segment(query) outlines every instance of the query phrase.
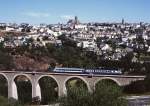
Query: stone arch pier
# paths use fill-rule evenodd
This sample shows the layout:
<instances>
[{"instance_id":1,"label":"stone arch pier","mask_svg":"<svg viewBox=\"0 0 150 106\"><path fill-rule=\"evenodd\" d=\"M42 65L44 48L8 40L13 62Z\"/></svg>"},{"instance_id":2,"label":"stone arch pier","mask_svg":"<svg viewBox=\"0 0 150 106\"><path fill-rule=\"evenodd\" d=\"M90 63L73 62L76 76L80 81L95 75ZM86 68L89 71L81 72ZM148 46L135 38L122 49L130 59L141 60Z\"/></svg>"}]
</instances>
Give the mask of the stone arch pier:
<instances>
[{"instance_id":1,"label":"stone arch pier","mask_svg":"<svg viewBox=\"0 0 150 106\"><path fill-rule=\"evenodd\" d=\"M39 80L44 77L49 77L53 79L57 83L58 87L58 95L59 97L65 95L66 95L66 82L71 79L73 78L77 78L81 80L86 84L89 91L90 92L92 92L94 89L97 82L104 79L108 79L113 81L117 83L120 86L126 85L132 82L132 81L141 80L142 80L146 77L144 76L135 76L117 75L93 75L89 77L89 75L83 74L72 74L58 73L40 72L32 72L8 71L0 71L0 75L4 76L7 80L8 84L8 98L13 98L18 99L17 88L15 83L14 80L17 76L24 76L28 78L31 83L32 87L32 98L37 96L41 98L41 89L39 84Z\"/></svg>"}]
</instances>

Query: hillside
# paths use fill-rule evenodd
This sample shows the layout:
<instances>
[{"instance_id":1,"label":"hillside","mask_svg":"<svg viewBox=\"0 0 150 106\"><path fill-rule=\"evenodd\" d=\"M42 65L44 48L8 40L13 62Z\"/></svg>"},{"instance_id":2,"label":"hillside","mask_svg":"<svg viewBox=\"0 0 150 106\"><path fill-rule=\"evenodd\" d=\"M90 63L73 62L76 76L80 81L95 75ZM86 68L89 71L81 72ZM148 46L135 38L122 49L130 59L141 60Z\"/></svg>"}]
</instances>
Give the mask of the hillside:
<instances>
[{"instance_id":1,"label":"hillside","mask_svg":"<svg viewBox=\"0 0 150 106\"><path fill-rule=\"evenodd\" d=\"M50 67L54 68L55 66L60 65L64 67L70 67L89 68L96 68L101 67L114 68L118 68L120 69L127 74L135 74L139 75L148 73L149 71L149 63L145 62L142 63L137 61L138 62L133 62L134 57L133 52L128 53L125 57L120 60L116 61L117 60L104 60L101 56L97 55L94 53L81 48L77 47L75 42L63 37L64 38L59 38L61 39L63 44L62 46L58 46L53 44L48 44L44 47L45 46L41 46L27 45L21 46L14 48L4 48L2 42L0 45L0 70L12 70L31 71L47 71L49 67Z\"/></svg>"}]
</instances>

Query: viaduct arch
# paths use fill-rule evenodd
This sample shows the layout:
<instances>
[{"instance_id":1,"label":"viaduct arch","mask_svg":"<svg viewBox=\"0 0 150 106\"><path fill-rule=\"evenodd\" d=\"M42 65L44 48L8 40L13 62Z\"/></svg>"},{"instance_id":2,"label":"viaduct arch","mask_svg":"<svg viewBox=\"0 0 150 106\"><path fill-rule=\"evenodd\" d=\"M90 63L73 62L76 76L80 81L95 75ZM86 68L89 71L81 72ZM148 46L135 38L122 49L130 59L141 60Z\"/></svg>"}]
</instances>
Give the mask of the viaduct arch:
<instances>
[{"instance_id":1,"label":"viaduct arch","mask_svg":"<svg viewBox=\"0 0 150 106\"><path fill-rule=\"evenodd\" d=\"M0 95L3 96L8 97L8 84L9 86L8 82L9 84L7 76L5 74L1 73L0 74L0 79L1 79L0 83L2 83L0 86L2 86L2 88L0 88ZM5 86L5 84L6 84L6 85ZM1 92L1 90L2 90L2 91Z\"/></svg>"},{"instance_id":2,"label":"viaduct arch","mask_svg":"<svg viewBox=\"0 0 150 106\"><path fill-rule=\"evenodd\" d=\"M32 98L35 97L39 96L41 100L41 89L39 85L39 80L44 77L49 77L55 80L58 86L58 95L59 97L65 95L66 95L66 82L69 80L73 78L81 79L86 85L90 93L95 87L96 83L97 83L101 80L107 79L111 80L115 82L120 86L126 85L132 82L132 81L141 80L142 80L146 77L144 76L134 76L116 75L93 75L90 79L88 75L80 74L69 74L55 73L37 72L25 72L7 71L0 71L0 75L4 76L7 79L8 83L8 98L13 98L18 99L17 88L15 83L14 80L17 76L23 76L27 77L30 81L32 86Z\"/></svg>"},{"instance_id":3,"label":"viaduct arch","mask_svg":"<svg viewBox=\"0 0 150 106\"><path fill-rule=\"evenodd\" d=\"M69 80L74 79L79 79L85 83L88 90L89 91L91 92L91 89L89 83L88 84L87 79L86 81L83 77L79 76L70 76L66 78L63 85L64 85L63 89L64 87L63 91L66 95L67 94L67 90L66 85Z\"/></svg>"},{"instance_id":4,"label":"viaduct arch","mask_svg":"<svg viewBox=\"0 0 150 106\"><path fill-rule=\"evenodd\" d=\"M110 80L114 82L119 86L123 85L119 82L119 81L114 78L108 77L103 77L105 78L97 79L94 83L94 88L98 82L104 80Z\"/></svg>"},{"instance_id":5,"label":"viaduct arch","mask_svg":"<svg viewBox=\"0 0 150 106\"><path fill-rule=\"evenodd\" d=\"M41 95L41 88L39 84L40 79L45 78L43 77L47 77L53 79L56 83L58 87L58 92L60 87L58 81L57 80L54 76L50 75L42 75L38 77L35 83L36 85L35 84L36 88L37 95L35 96L37 96L41 99L42 98ZM58 94L59 96L59 93Z\"/></svg>"},{"instance_id":6,"label":"viaduct arch","mask_svg":"<svg viewBox=\"0 0 150 106\"><path fill-rule=\"evenodd\" d=\"M0 75L4 77L7 81L8 83L8 78L7 77L4 73L0 73Z\"/></svg>"},{"instance_id":7,"label":"viaduct arch","mask_svg":"<svg viewBox=\"0 0 150 106\"><path fill-rule=\"evenodd\" d=\"M15 79L18 80L15 78L22 76L24 76L25 79L29 80L29 81L31 85L32 86L33 86L32 79L26 74L25 74L19 73L21 74L17 74L12 77L11 81L10 85L11 84L10 86L12 87L12 92L13 98L17 99L18 101L18 91L17 87L18 87L15 81ZM22 81L22 79L19 80ZM32 91L31 90L31 92L32 92Z\"/></svg>"}]
</instances>

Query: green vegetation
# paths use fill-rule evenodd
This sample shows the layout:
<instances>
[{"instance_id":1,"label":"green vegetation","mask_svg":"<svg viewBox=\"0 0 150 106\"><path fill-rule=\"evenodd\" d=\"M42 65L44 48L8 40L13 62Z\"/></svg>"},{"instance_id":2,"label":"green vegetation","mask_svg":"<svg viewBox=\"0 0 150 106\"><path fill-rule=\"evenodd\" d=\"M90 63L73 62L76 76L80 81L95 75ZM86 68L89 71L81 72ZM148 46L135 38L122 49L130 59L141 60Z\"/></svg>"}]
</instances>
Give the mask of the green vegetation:
<instances>
[{"instance_id":1,"label":"green vegetation","mask_svg":"<svg viewBox=\"0 0 150 106\"><path fill-rule=\"evenodd\" d=\"M41 97L42 101L41 99L41 104L45 105L48 104L56 102L56 101L58 98L58 86L56 82L57 81L53 81L55 80L49 77L44 77L39 80L39 84L41 89L41 95L42 99Z\"/></svg>"},{"instance_id":2,"label":"green vegetation","mask_svg":"<svg viewBox=\"0 0 150 106\"><path fill-rule=\"evenodd\" d=\"M0 97L0 105L3 106L9 106L8 100L1 96Z\"/></svg>"},{"instance_id":3,"label":"green vegetation","mask_svg":"<svg viewBox=\"0 0 150 106\"><path fill-rule=\"evenodd\" d=\"M66 86L67 90L71 89L72 88L78 88L76 89L80 88L78 89L82 88L87 91L88 91L87 84L86 86L85 82L80 79L76 78L73 78L71 79L66 82Z\"/></svg>"},{"instance_id":4,"label":"green vegetation","mask_svg":"<svg viewBox=\"0 0 150 106\"><path fill-rule=\"evenodd\" d=\"M66 82L67 92L67 96L60 98L58 98L58 88L57 84L53 79L48 77L44 77L39 80L39 82L41 89L42 98L41 103L39 101L35 102L31 102L32 96L31 87L31 83L23 78L17 77L15 80L15 81L17 88L19 100L18 101L11 98L8 100L2 97L0 97L0 106L23 106L20 104L26 104L24 105L31 104L44 104L59 103L63 106L111 106L126 106L126 101L122 99L122 90L116 83L112 82L109 80L103 80L96 84L96 87L93 93L88 92L88 89L86 84L81 80L77 78L73 78L69 80ZM3 88L3 83L0 83L0 89ZM1 78L1 82L5 79ZM38 98L33 98L36 99Z\"/></svg>"},{"instance_id":5,"label":"green vegetation","mask_svg":"<svg viewBox=\"0 0 150 106\"><path fill-rule=\"evenodd\" d=\"M8 53L2 52L0 49L0 69L4 70L11 69L14 67L12 58L9 54L8 56Z\"/></svg>"},{"instance_id":6,"label":"green vegetation","mask_svg":"<svg viewBox=\"0 0 150 106\"><path fill-rule=\"evenodd\" d=\"M88 91L81 87L76 88L75 86L75 88L71 88L67 90L67 96L60 99L60 104L61 102L60 106L93 106L95 105L91 105L92 100L91 102L90 99L91 101L90 97L91 99L91 94L87 92Z\"/></svg>"},{"instance_id":7,"label":"green vegetation","mask_svg":"<svg viewBox=\"0 0 150 106\"><path fill-rule=\"evenodd\" d=\"M28 104L31 103L32 99L32 86L30 82L24 81L20 81L16 82L16 83L18 95L18 98L20 102L24 104Z\"/></svg>"},{"instance_id":8,"label":"green vegetation","mask_svg":"<svg viewBox=\"0 0 150 106\"><path fill-rule=\"evenodd\" d=\"M124 89L124 93L129 94L131 94L136 95L134 94L138 95L145 94L149 94L150 90L150 83L149 85L150 79L150 74L148 74L144 80L135 81L131 83L130 84L125 86Z\"/></svg>"},{"instance_id":9,"label":"green vegetation","mask_svg":"<svg viewBox=\"0 0 150 106\"><path fill-rule=\"evenodd\" d=\"M8 83L6 79L4 79L6 78L1 75L0 76L0 95L7 98L8 92L7 87L8 89Z\"/></svg>"},{"instance_id":10,"label":"green vegetation","mask_svg":"<svg viewBox=\"0 0 150 106\"><path fill-rule=\"evenodd\" d=\"M9 100L1 96L0 97L0 106L24 106L22 105L15 100L13 99L9 99Z\"/></svg>"},{"instance_id":11,"label":"green vegetation","mask_svg":"<svg viewBox=\"0 0 150 106\"><path fill-rule=\"evenodd\" d=\"M68 39L64 36L60 36L59 39L61 39L63 44L62 46L51 44L47 44L46 47L36 47L30 44L32 42L32 38L27 42L28 44L21 47L11 48L3 48L2 42L0 45L0 70L10 70L16 68L14 64L14 60L13 60L15 56L25 56L33 59L37 61L41 61L44 57L47 62L52 67L50 68L54 68L57 63L65 67L74 67L93 68L102 67L115 68L119 68L123 69L125 73L130 74L136 74L140 75L145 74L148 76L144 79L146 80L133 82L131 84L124 87L122 89L111 82L107 82L103 81L98 83L93 93L89 93L86 85L83 81L79 80L71 79L66 83L67 91L68 96L62 97L59 102L58 95L58 87L56 82L50 78L45 77L39 80L39 82L41 89L41 93L42 97L41 104L47 104L51 103L60 102L62 106L125 106L126 102L120 97L124 96L123 93L128 94L144 94L150 91L150 84L149 86L150 78L150 73L149 62L144 62L142 63L138 60L135 62L131 62L134 56L133 52L128 53L125 57L118 61L102 60L101 57L92 52L88 52L81 48L76 47L75 42ZM17 86L18 91L19 101L23 104L30 104L32 100L32 84L28 81L15 81ZM7 97L7 82L4 78L0 78L0 94L2 97L0 97L0 106L13 106L12 104L17 102L11 99L11 105L8 105L10 101L4 98L3 97ZM142 53L138 53L137 59L143 60L149 59L149 54L145 55L143 51ZM113 44L113 41L108 43ZM114 49L117 46L113 45ZM21 106L19 105L13 105L16 106Z\"/></svg>"},{"instance_id":12,"label":"green vegetation","mask_svg":"<svg viewBox=\"0 0 150 106\"><path fill-rule=\"evenodd\" d=\"M62 98L60 101L61 102L61 106L126 106L127 104L125 103L127 103L122 97L121 99L122 95L122 91L120 87L119 87L115 84L111 82L107 81L100 81L96 86L96 88L93 93L89 93L83 86L77 87L72 87L69 89L68 90L67 96Z\"/></svg>"},{"instance_id":13,"label":"green vegetation","mask_svg":"<svg viewBox=\"0 0 150 106\"><path fill-rule=\"evenodd\" d=\"M67 45L61 47L57 47L53 45L49 44L48 46L47 44L47 49L49 53L49 57L56 59L59 64L63 64L63 66L68 67L91 67L98 66L98 64L96 62L95 54L91 53L81 52L81 49L79 48L77 48Z\"/></svg>"},{"instance_id":14,"label":"green vegetation","mask_svg":"<svg viewBox=\"0 0 150 106\"><path fill-rule=\"evenodd\" d=\"M53 44L48 44L44 47L36 46L32 45L32 39L30 39L26 42L27 44L20 47L12 48L3 48L3 43L0 44L0 56L1 54L0 61L0 69L4 69L6 70L13 69L19 70L21 69L17 69L18 67L14 65L15 61L14 57L16 56L20 56L27 57L32 59L36 62L40 61L39 62L47 60L46 63L50 65L52 69L53 68L54 68L56 64L62 64L62 66L67 67L71 67L90 68L104 67L113 68L118 68L122 69L125 73L132 74L142 75L148 73L149 71L149 67L150 63L144 61L148 59L149 55L149 54L137 51L137 55L135 56L134 52L130 52L124 57L120 59L122 60L106 60L102 59L102 57L92 52L89 52L84 49L77 47L76 46L76 42L72 41L63 35L58 38L61 40L62 40L62 46L57 45ZM135 62L132 61L133 57L137 58L137 61ZM116 43L110 42L108 43L113 44L115 44ZM20 62L24 65L26 63ZM29 68L32 69L34 67L30 68L32 65ZM142 60L143 62L139 62ZM23 69L27 69L27 68L23 68Z\"/></svg>"},{"instance_id":15,"label":"green vegetation","mask_svg":"<svg viewBox=\"0 0 150 106\"><path fill-rule=\"evenodd\" d=\"M110 80L104 80L100 81L100 82L96 84L96 90L94 92L94 100L96 105L94 106L126 106L126 102L122 97L123 95L121 87L120 87L114 82Z\"/></svg>"}]
</instances>

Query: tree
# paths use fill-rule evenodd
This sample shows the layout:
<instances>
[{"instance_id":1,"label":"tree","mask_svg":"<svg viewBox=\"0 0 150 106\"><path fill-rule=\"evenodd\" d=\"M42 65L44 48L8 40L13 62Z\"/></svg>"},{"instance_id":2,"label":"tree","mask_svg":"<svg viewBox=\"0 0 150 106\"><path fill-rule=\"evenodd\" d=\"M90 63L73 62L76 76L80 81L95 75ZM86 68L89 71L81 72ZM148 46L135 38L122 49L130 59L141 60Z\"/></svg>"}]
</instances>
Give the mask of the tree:
<instances>
[{"instance_id":1,"label":"tree","mask_svg":"<svg viewBox=\"0 0 150 106\"><path fill-rule=\"evenodd\" d=\"M132 82L128 85L124 86L124 91L123 92L127 94L141 94L145 93L150 92L150 83L149 85L150 79L150 74L148 73L145 78L144 80L140 80Z\"/></svg>"},{"instance_id":2,"label":"tree","mask_svg":"<svg viewBox=\"0 0 150 106\"><path fill-rule=\"evenodd\" d=\"M127 55L121 59L121 61L123 64L122 65L124 66L122 66L124 69L124 71L128 71L131 67L132 64L133 52L129 52L128 54L127 52Z\"/></svg>"},{"instance_id":3,"label":"tree","mask_svg":"<svg viewBox=\"0 0 150 106\"><path fill-rule=\"evenodd\" d=\"M0 52L0 68L3 69L10 69L14 68L13 60L11 56L6 53L2 52L1 50Z\"/></svg>"},{"instance_id":4,"label":"tree","mask_svg":"<svg viewBox=\"0 0 150 106\"><path fill-rule=\"evenodd\" d=\"M80 87L80 88L75 87L73 88L68 89L67 94L67 96L62 98L61 98L60 102L61 102L60 106L95 106L93 105L92 104L92 100L91 102L92 98L91 100L91 94L87 92L84 88Z\"/></svg>"},{"instance_id":5,"label":"tree","mask_svg":"<svg viewBox=\"0 0 150 106\"><path fill-rule=\"evenodd\" d=\"M122 97L122 92L121 88L114 84L115 83L104 81L102 81L96 85L96 88L94 92L92 93L90 93L82 87L78 87L77 89L77 87L71 88L67 91L67 96L63 97L60 101L61 104L59 105L64 106L126 106L126 102Z\"/></svg>"},{"instance_id":6,"label":"tree","mask_svg":"<svg viewBox=\"0 0 150 106\"><path fill-rule=\"evenodd\" d=\"M6 83L8 83L6 79L4 79L6 78L0 75L0 95L6 97L7 97L8 93L8 89L7 91L8 87L8 84Z\"/></svg>"},{"instance_id":7,"label":"tree","mask_svg":"<svg viewBox=\"0 0 150 106\"><path fill-rule=\"evenodd\" d=\"M11 99L7 100L7 99L1 96L0 97L0 106L23 106L17 102L19 101L17 101L13 99Z\"/></svg>"},{"instance_id":8,"label":"tree","mask_svg":"<svg viewBox=\"0 0 150 106\"><path fill-rule=\"evenodd\" d=\"M96 91L95 89L93 96L94 94L94 105L92 106L126 106L126 101L121 97L123 96L121 88L116 84L113 82L109 80L104 80L100 81L97 85L96 83Z\"/></svg>"},{"instance_id":9,"label":"tree","mask_svg":"<svg viewBox=\"0 0 150 106\"><path fill-rule=\"evenodd\" d=\"M76 46L76 42L68 38L63 34L64 35L59 36L58 39L62 40L62 44L66 46L78 47Z\"/></svg>"},{"instance_id":10,"label":"tree","mask_svg":"<svg viewBox=\"0 0 150 106\"><path fill-rule=\"evenodd\" d=\"M39 80L39 84L41 88L41 93L42 99L41 97L42 101L41 99L41 104L46 105L50 103L56 102L56 101L58 97L58 93L57 89L58 91L58 86L55 80L49 77L44 77Z\"/></svg>"},{"instance_id":11,"label":"tree","mask_svg":"<svg viewBox=\"0 0 150 106\"><path fill-rule=\"evenodd\" d=\"M15 79L15 82L17 86L18 95L19 101L20 102L24 104L27 103L31 103L32 99L32 86L30 82L28 81L23 81L21 80L19 81Z\"/></svg>"},{"instance_id":12,"label":"tree","mask_svg":"<svg viewBox=\"0 0 150 106\"><path fill-rule=\"evenodd\" d=\"M0 106L9 106L8 101L8 100L1 96L0 97Z\"/></svg>"},{"instance_id":13,"label":"tree","mask_svg":"<svg viewBox=\"0 0 150 106\"><path fill-rule=\"evenodd\" d=\"M33 38L29 38L27 41L28 45L30 43L33 43L34 39Z\"/></svg>"},{"instance_id":14,"label":"tree","mask_svg":"<svg viewBox=\"0 0 150 106\"><path fill-rule=\"evenodd\" d=\"M125 86L124 89L124 93L129 94L141 94L146 92L146 87L143 80L139 80L141 81L135 81L131 83L130 84Z\"/></svg>"}]
</instances>

